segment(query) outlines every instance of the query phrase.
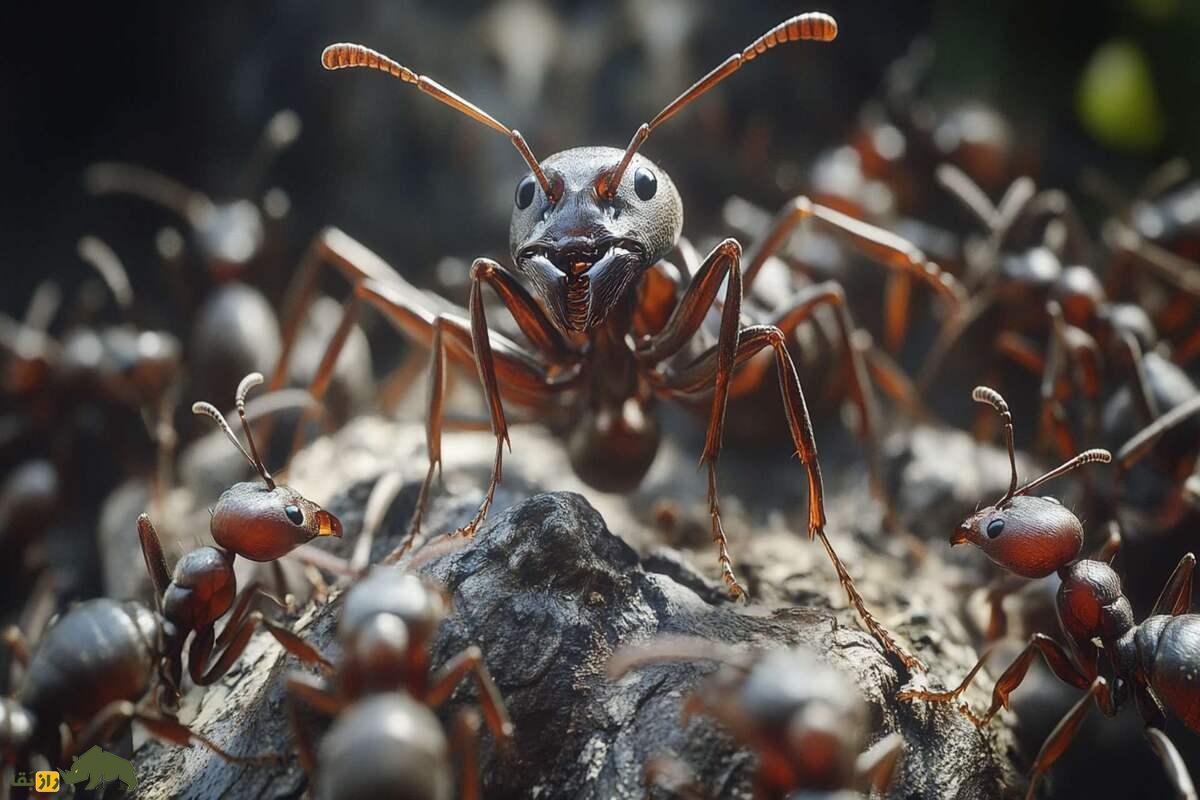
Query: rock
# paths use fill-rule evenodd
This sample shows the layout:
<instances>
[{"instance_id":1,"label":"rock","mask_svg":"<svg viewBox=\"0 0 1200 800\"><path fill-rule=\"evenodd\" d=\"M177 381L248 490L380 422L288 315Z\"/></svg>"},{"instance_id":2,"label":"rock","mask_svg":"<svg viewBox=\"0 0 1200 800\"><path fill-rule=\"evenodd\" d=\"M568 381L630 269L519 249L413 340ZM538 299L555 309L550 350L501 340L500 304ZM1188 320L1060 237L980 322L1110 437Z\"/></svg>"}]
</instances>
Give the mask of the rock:
<instances>
[{"instance_id":1,"label":"rock","mask_svg":"<svg viewBox=\"0 0 1200 800\"><path fill-rule=\"evenodd\" d=\"M797 510L744 505L757 509L753 525L730 498L726 523L755 600L746 606L729 601L717 582L711 544L695 552L663 550L644 501L602 495L538 491L540 487L574 488L561 449L536 430L518 426L494 512L472 542L432 536L413 562L452 592L454 609L434 640L434 663L438 666L470 644L478 644L513 716L517 740L509 752L496 751L487 735L481 744L486 797L643 797L643 766L654 755L672 754L689 763L714 797L749 797L753 757L712 721L698 717L681 726L680 706L688 691L717 665L706 662L676 663L635 671L616 683L607 678L606 665L615 648L665 634L700 636L746 649L805 645L856 683L870 707L872 741L897 730L908 746L891 797L993 797L1015 782L1009 717L1003 715L981 733L952 708L898 703L894 694L908 678L858 626L821 548L796 534ZM232 673L205 693L191 692L185 722L236 753L282 752L287 760L277 765L227 765L200 748L180 749L147 742L137 752L139 779L147 797L295 796L305 787L285 714L283 676L298 665L260 632ZM864 485L830 496L830 536L876 613L949 683L965 673L977 658L959 621L955 599L942 588L944 566L935 554L920 562L892 555ZM341 516L347 537L331 546L350 553L370 486L381 470L398 466L415 481L425 469L420 427L363 419L303 452L289 474L289 483ZM423 526L428 533L449 530L471 518L490 462L490 436L449 433L445 443L447 492L435 492ZM309 606L294 628L333 659L337 602ZM416 493L416 484L405 486L387 517L372 554L376 559L393 547L406 530ZM964 697L975 708L987 705L986 679ZM695 498L678 491L672 496L689 515ZM451 704L471 702L474 689L465 683ZM799 483L802 474L793 460L765 467L793 471Z\"/></svg>"}]
</instances>

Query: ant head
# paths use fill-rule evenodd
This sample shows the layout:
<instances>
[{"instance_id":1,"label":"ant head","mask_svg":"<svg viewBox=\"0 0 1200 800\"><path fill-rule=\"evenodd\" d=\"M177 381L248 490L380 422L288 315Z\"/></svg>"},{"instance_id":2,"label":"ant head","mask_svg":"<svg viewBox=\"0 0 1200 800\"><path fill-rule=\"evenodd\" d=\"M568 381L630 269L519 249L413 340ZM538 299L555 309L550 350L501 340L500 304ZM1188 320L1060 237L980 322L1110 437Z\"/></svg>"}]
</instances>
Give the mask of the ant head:
<instances>
[{"instance_id":1,"label":"ant head","mask_svg":"<svg viewBox=\"0 0 1200 800\"><path fill-rule=\"evenodd\" d=\"M277 485L259 456L245 412L245 397L250 388L263 382L262 374L252 373L243 379L237 388L236 405L249 445L249 452L244 448L220 412L209 403L199 402L193 405L193 413L207 415L215 421L261 476L262 484L247 482L235 484L222 494L212 512L211 532L219 547L254 561L268 561L276 559L318 536L342 536L342 527L338 518L285 485Z\"/></svg>"},{"instance_id":2,"label":"ant head","mask_svg":"<svg viewBox=\"0 0 1200 800\"><path fill-rule=\"evenodd\" d=\"M667 253L677 243L682 227L682 202L667 174L636 152L654 129L749 61L782 43L804 40L830 42L837 36L837 22L824 13L806 13L788 19L724 61L664 108L651 121L640 126L624 151L599 147L575 148L539 163L521 134L436 82L367 47L344 43L331 45L322 52L322 63L327 70L361 67L384 71L509 138L531 170L517 185L510 231L510 247L515 263L537 289L557 325L565 332L587 330L601 323L642 272Z\"/></svg>"},{"instance_id":3,"label":"ant head","mask_svg":"<svg viewBox=\"0 0 1200 800\"><path fill-rule=\"evenodd\" d=\"M558 326L565 331L583 331L602 323L618 301L649 266L653 265L674 247L682 231L683 210L681 198L668 175L647 158L635 153L626 172L609 192L606 187L624 152L608 147L582 147L558 153L546 160L543 166L552 186L549 195L539 189L532 173L521 180L516 188L510 231L510 251L519 271L533 284Z\"/></svg>"},{"instance_id":4,"label":"ant head","mask_svg":"<svg viewBox=\"0 0 1200 800\"><path fill-rule=\"evenodd\" d=\"M177 562L171 581L162 598L163 616L181 631L200 630L212 625L232 607L236 593L236 581L232 561L228 554L212 547L201 547L187 553Z\"/></svg>"},{"instance_id":5,"label":"ant head","mask_svg":"<svg viewBox=\"0 0 1200 800\"><path fill-rule=\"evenodd\" d=\"M1005 495L995 504L975 513L958 526L950 540L952 545L970 543L979 547L993 562L1023 577L1034 578L1045 577L1078 557L1083 545L1083 530L1079 519L1055 499L1029 496L1029 492L1044 483L1088 463L1109 463L1112 454L1100 449L1085 451L1056 468L1018 488L1011 414L1005 400L995 390L981 386L974 389L973 399L991 405L1003 419L1011 470L1010 486Z\"/></svg>"}]
</instances>

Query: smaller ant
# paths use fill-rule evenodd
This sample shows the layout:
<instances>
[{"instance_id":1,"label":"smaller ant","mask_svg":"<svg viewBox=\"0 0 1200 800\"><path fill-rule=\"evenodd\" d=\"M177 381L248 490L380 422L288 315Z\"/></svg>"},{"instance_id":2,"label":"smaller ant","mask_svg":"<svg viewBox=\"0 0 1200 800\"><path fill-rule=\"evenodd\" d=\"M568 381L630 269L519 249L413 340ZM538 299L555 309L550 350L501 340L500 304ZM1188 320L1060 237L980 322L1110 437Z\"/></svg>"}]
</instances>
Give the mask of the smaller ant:
<instances>
[{"instance_id":1,"label":"smaller ant","mask_svg":"<svg viewBox=\"0 0 1200 800\"><path fill-rule=\"evenodd\" d=\"M971 394L976 401L990 405L1003 420L1012 473L1010 487L1000 501L973 514L956 529L950 544L970 543L980 548L994 563L1024 578L1041 578L1057 572L1062 582L1057 595L1057 610L1066 644L1038 632L995 683L991 706L981 719L964 706L961 710L982 728L1002 707L1009 708L1011 693L1020 685L1039 652L1057 678L1087 693L1071 708L1047 738L1034 762L1027 798L1035 797L1038 781L1068 747L1094 699L1103 713L1113 717L1131 694L1146 725L1147 738L1163 762L1178 797L1197 797L1180 755L1163 732L1170 711L1191 729L1200 732L1200 697L1193 679L1195 644L1200 633L1200 615L1188 614L1195 555L1185 555L1167 582L1147 620L1136 624L1130 602L1122 591L1120 578L1110 565L1120 541L1109 541L1097 559L1080 557L1084 542L1081 520L1053 498L1031 496L1029 492L1048 481L1089 463L1108 463L1113 458L1107 450L1091 449L1018 488L1012 418L1006 401L996 390L980 385ZM965 691L989 656L986 652L955 690L939 692L910 688L899 693L900 700L954 701Z\"/></svg>"},{"instance_id":2,"label":"smaller ant","mask_svg":"<svg viewBox=\"0 0 1200 800\"><path fill-rule=\"evenodd\" d=\"M865 750L869 712L859 693L844 677L803 648L744 652L697 637L669 636L641 645L627 646L617 651L610 660L607 673L614 680L641 666L665 662L701 660L717 661L722 667L707 678L684 700L682 711L685 724L694 713L712 717L758 754L759 764L754 777L755 799L766 800L796 796L792 792L829 791L856 788L876 794L886 792L905 746L899 734L891 734ZM647 781L673 776L672 782L689 783L690 767L662 756L647 764ZM692 789L689 796L706 797L702 790Z\"/></svg>"},{"instance_id":3,"label":"smaller ant","mask_svg":"<svg viewBox=\"0 0 1200 800\"><path fill-rule=\"evenodd\" d=\"M169 574L156 530L146 513L137 519L144 560L155 589L155 610L137 601L90 600L70 608L42 637L36 648L31 650L18 630L6 634L26 677L15 697L0 702L0 754L12 762L36 752L55 763L110 739L120 725L135 719L157 737L185 746L196 740L227 761L255 761L260 759L234 756L171 717L138 707L157 682L159 711L177 701L183 668L183 649L189 638L188 671L195 685L209 685L225 674L243 651L263 616L249 608L259 589L254 583L237 593L233 562L237 555L261 561L280 557L316 536L342 535L338 519L285 485L276 485L258 456L245 414L245 394L263 378L251 373L237 388L237 406L251 449L247 453L220 412L207 403L196 403L193 411L211 416L257 469L267 487L252 483L237 483L222 495L213 511L211 532L219 547L204 546L187 553ZM221 633L215 631L216 621L229 614ZM60 729L64 723L70 731L64 746Z\"/></svg>"},{"instance_id":4,"label":"smaller ant","mask_svg":"<svg viewBox=\"0 0 1200 800\"><path fill-rule=\"evenodd\" d=\"M345 597L336 633L343 654L336 667L294 633L265 620L264 625L292 653L305 663L320 666L332 681L295 671L286 682L290 695L308 707L337 718L317 750L291 708L302 766L310 775L316 770L319 796L333 798L388 797L450 798L453 784L449 744L432 709L446 702L467 674L474 677L484 718L495 739L503 745L511 741L513 730L505 705L476 645L468 647L435 672L430 673L430 644L450 605L443 592L417 577L391 568L374 568L352 587ZM464 764L460 796L472 800L479 797L476 758L468 741L479 725L473 711L460 714L455 723L454 746Z\"/></svg>"}]
</instances>

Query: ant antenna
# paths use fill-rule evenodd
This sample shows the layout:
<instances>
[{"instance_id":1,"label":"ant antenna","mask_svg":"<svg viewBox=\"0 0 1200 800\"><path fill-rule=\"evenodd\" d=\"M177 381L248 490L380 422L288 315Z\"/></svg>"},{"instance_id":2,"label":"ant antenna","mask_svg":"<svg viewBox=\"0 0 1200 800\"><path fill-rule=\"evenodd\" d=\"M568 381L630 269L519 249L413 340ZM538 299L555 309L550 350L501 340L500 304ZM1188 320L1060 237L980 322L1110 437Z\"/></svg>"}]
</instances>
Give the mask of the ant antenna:
<instances>
[{"instance_id":1,"label":"ant antenna","mask_svg":"<svg viewBox=\"0 0 1200 800\"><path fill-rule=\"evenodd\" d=\"M301 135L302 125L299 115L291 109L283 109L274 113L265 126L259 140L244 172L240 179L240 183L247 196L257 190L276 157L293 144Z\"/></svg>"},{"instance_id":2,"label":"ant antenna","mask_svg":"<svg viewBox=\"0 0 1200 800\"><path fill-rule=\"evenodd\" d=\"M985 229L990 232L996 229L998 212L991 200L977 183L960 168L950 163L942 163L936 168L935 177L938 183L982 223Z\"/></svg>"},{"instance_id":3,"label":"ant antenna","mask_svg":"<svg viewBox=\"0 0 1200 800\"><path fill-rule=\"evenodd\" d=\"M795 16L776 26L750 44L740 53L733 54L665 107L648 123L643 123L635 133L618 165L601 179L598 189L601 194L611 199L615 194L623 176L633 157L652 131L694 100L747 63L779 44L801 40L828 42L836 39L838 27L834 18L822 12L811 12Z\"/></svg>"},{"instance_id":4,"label":"ant antenna","mask_svg":"<svg viewBox=\"0 0 1200 800\"><path fill-rule=\"evenodd\" d=\"M194 403L192 409L194 414L207 416L214 420L252 466L256 468L269 490L274 490L276 485L271 475L266 468L257 451L245 413L245 396L249 389L263 382L261 373L251 373L242 379L238 387L236 397L237 409L250 445L250 452L243 446L223 415L211 404L201 401Z\"/></svg>"},{"instance_id":5,"label":"ant antenna","mask_svg":"<svg viewBox=\"0 0 1200 800\"><path fill-rule=\"evenodd\" d=\"M129 194L168 209L189 222L193 228L200 226L206 217L214 212L213 203L206 195L156 171L144 167L117 162L100 162L90 166L85 170L83 180L86 190L93 195L115 194Z\"/></svg>"},{"instance_id":6,"label":"ant antenna","mask_svg":"<svg viewBox=\"0 0 1200 800\"><path fill-rule=\"evenodd\" d=\"M1150 450L1164 434L1176 428L1185 421L1200 411L1200 395L1196 395L1167 412L1129 439L1119 450L1117 456L1119 470L1127 470Z\"/></svg>"},{"instance_id":7,"label":"ant antenna","mask_svg":"<svg viewBox=\"0 0 1200 800\"><path fill-rule=\"evenodd\" d=\"M1042 484L1090 463L1111 463L1112 455L1108 450L1097 448L1085 451L1043 475L1029 482L1016 491L1016 495L1025 495Z\"/></svg>"},{"instance_id":8,"label":"ant antenna","mask_svg":"<svg viewBox=\"0 0 1200 800\"><path fill-rule=\"evenodd\" d=\"M1007 403L997 391L987 386L976 386L972 392L972 397L976 402L985 403L991 406L1003 418L1008 453L1011 471L1010 485L1006 494L996 505L1002 505L1012 498L1017 492L1018 477L1015 457L1014 432L1012 416Z\"/></svg>"},{"instance_id":9,"label":"ant antenna","mask_svg":"<svg viewBox=\"0 0 1200 800\"><path fill-rule=\"evenodd\" d=\"M133 292L128 275L122 263L111 247L97 237L85 236L78 241L77 250L79 257L96 270L112 294L123 315L128 316L133 304Z\"/></svg>"},{"instance_id":10,"label":"ant antenna","mask_svg":"<svg viewBox=\"0 0 1200 800\"><path fill-rule=\"evenodd\" d=\"M480 123L508 136L531 170L547 197L556 200L553 188L521 133L504 125L485 111L429 78L418 74L383 54L359 44L349 43L338 43L327 46L322 53L321 60L325 69L330 70L361 67L379 70L410 84Z\"/></svg>"}]
</instances>

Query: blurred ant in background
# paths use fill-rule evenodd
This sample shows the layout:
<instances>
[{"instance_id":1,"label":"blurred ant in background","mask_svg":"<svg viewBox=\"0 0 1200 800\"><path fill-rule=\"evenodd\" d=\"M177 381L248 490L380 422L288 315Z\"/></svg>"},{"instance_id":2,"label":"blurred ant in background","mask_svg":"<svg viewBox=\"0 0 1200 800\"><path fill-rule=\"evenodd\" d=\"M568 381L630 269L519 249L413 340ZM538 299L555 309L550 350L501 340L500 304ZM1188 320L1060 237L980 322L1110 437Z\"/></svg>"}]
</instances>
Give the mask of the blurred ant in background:
<instances>
[{"instance_id":1,"label":"blurred ant in background","mask_svg":"<svg viewBox=\"0 0 1200 800\"><path fill-rule=\"evenodd\" d=\"M682 701L682 725L696 715L709 716L757 755L758 765L754 774L755 799L774 800L797 796L856 789L875 797L885 795L905 747L899 734L886 735L867 749L869 709L855 686L804 648L745 653L702 638L664 636L647 644L622 647L611 658L607 670L614 681L633 670L667 661L715 661L720 668L701 681ZM671 782L673 791L689 798L713 797L706 787L696 786L690 766L666 755L653 758L645 767L648 785Z\"/></svg>"}]
</instances>

